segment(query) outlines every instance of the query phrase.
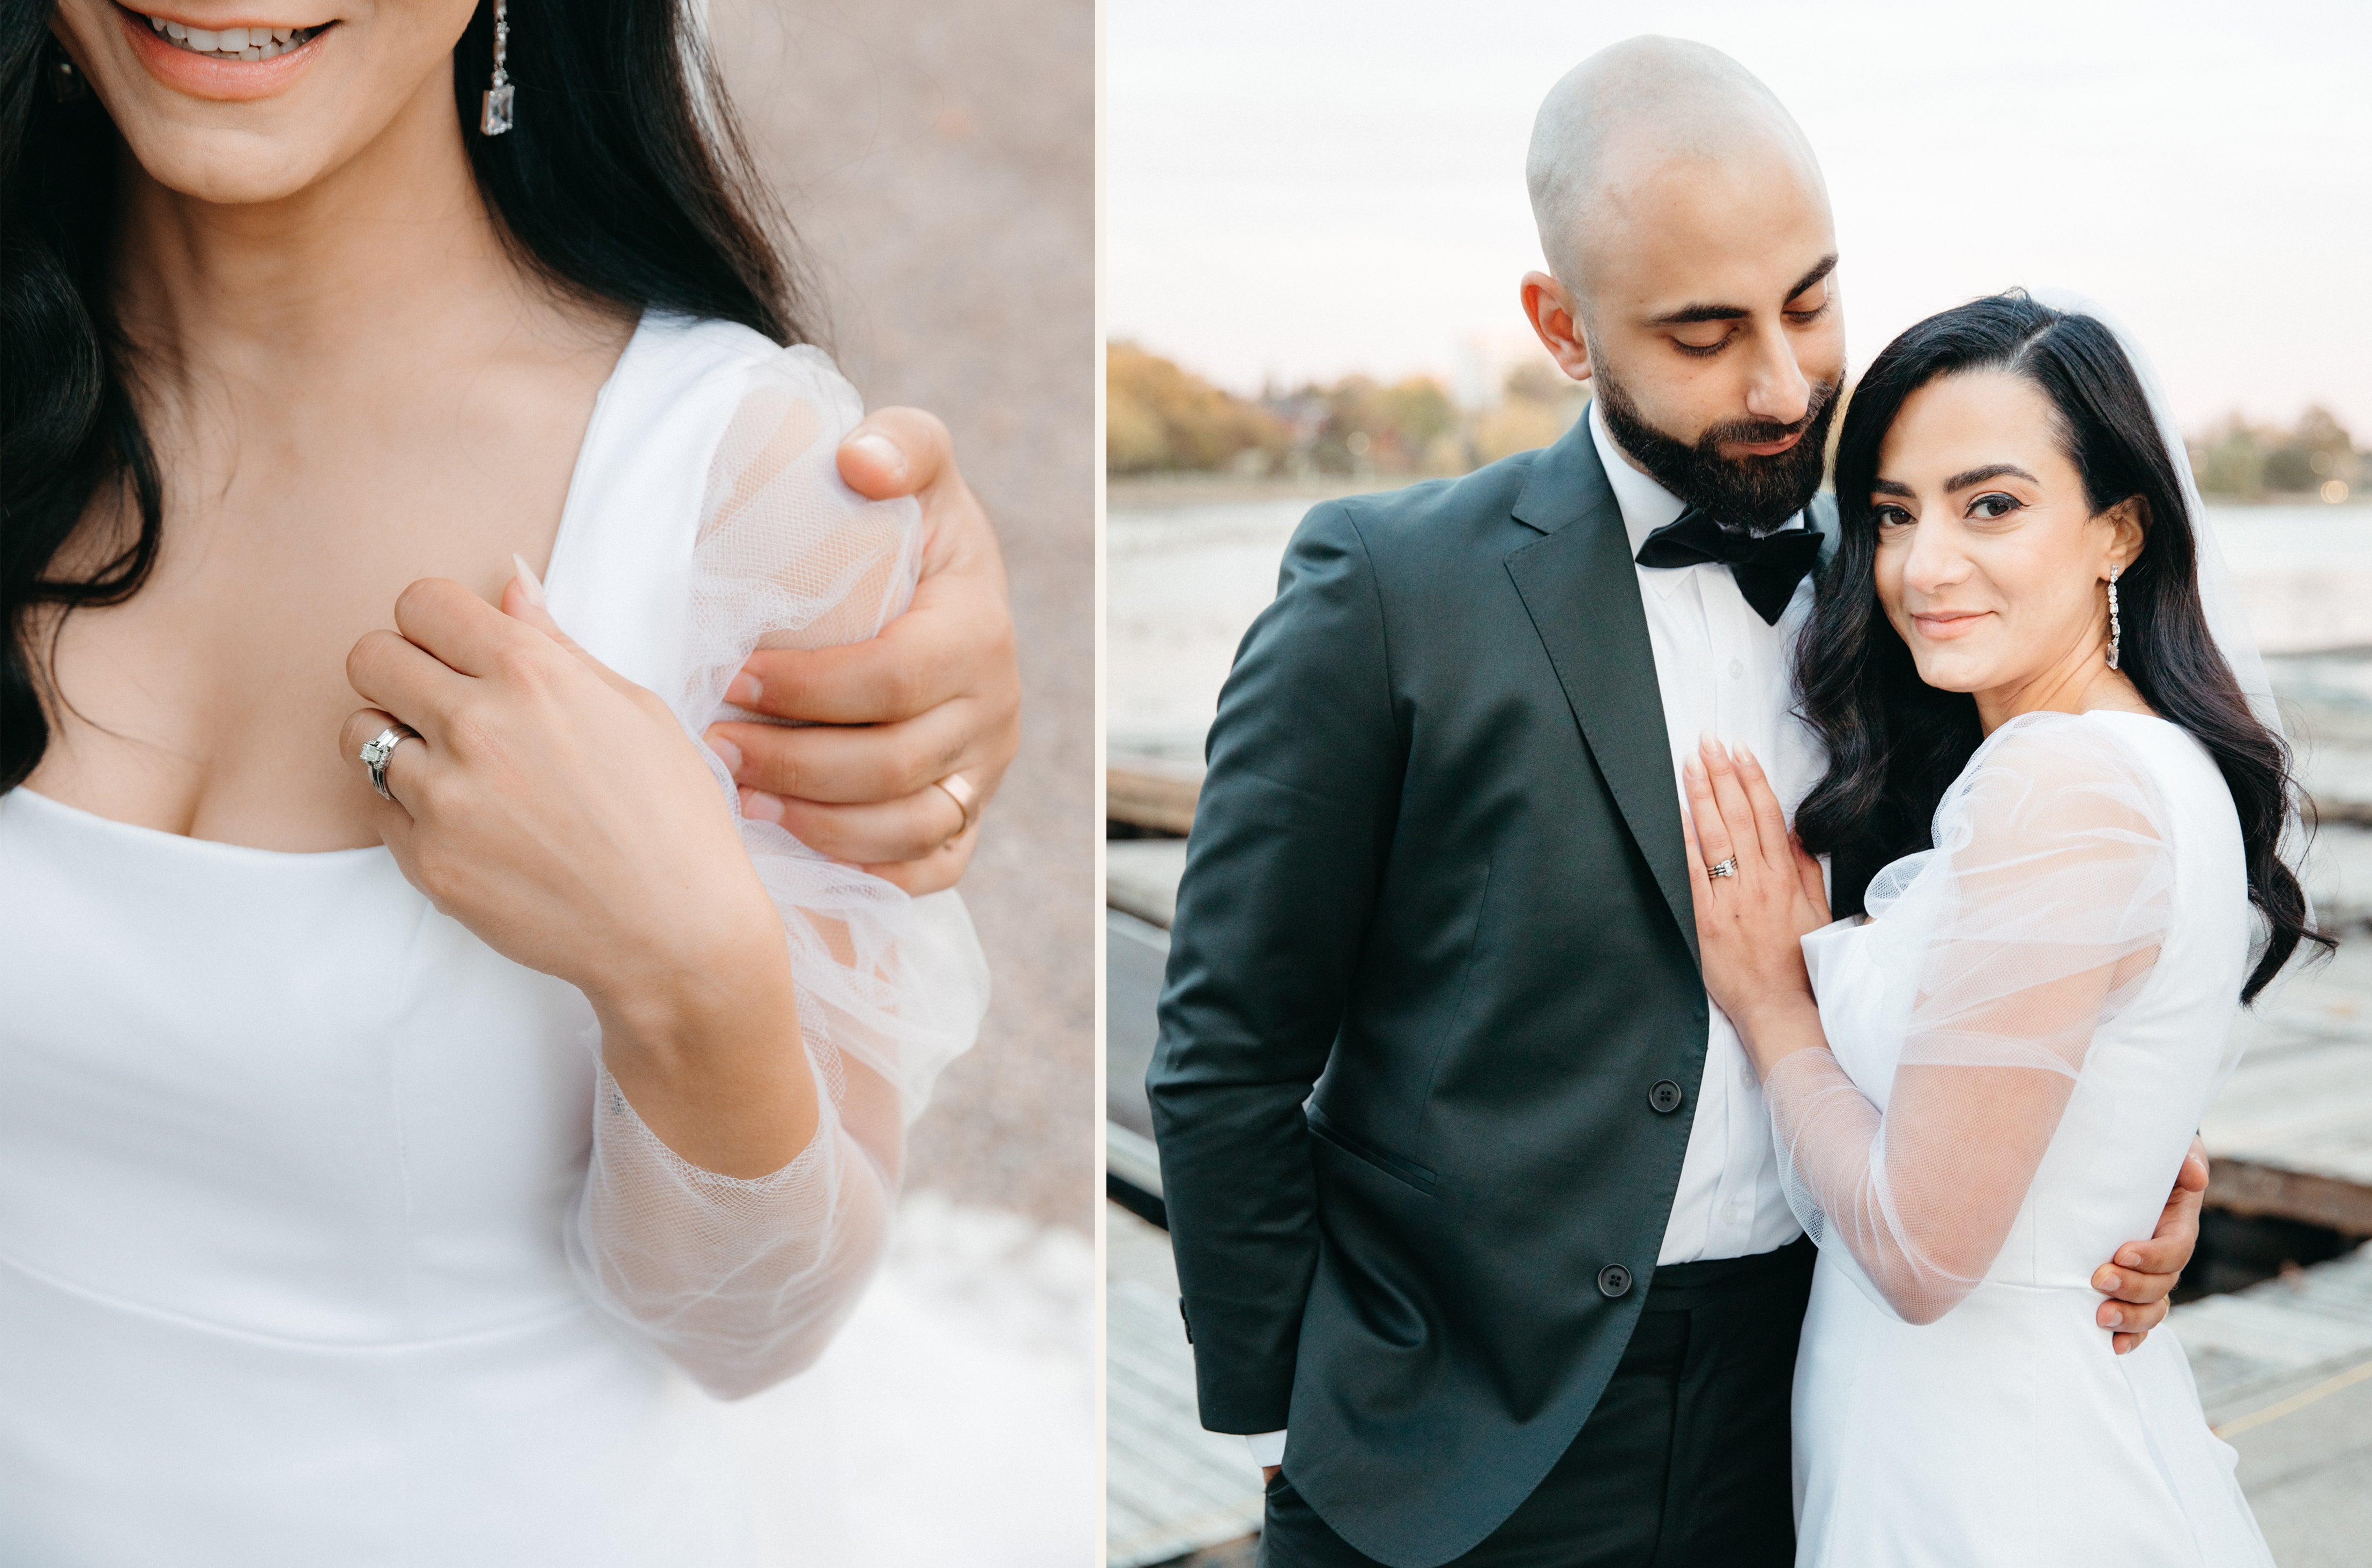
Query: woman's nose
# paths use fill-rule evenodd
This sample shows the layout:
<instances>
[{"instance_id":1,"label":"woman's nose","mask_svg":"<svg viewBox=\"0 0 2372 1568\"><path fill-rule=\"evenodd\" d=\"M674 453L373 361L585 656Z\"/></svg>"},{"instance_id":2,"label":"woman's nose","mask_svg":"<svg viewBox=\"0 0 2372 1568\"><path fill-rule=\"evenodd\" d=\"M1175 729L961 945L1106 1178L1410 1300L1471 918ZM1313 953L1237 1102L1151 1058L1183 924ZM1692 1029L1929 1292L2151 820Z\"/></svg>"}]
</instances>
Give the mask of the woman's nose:
<instances>
[{"instance_id":1,"label":"woman's nose","mask_svg":"<svg viewBox=\"0 0 2372 1568\"><path fill-rule=\"evenodd\" d=\"M1913 529L1910 546L1902 563L1902 579L1906 588L1928 596L1957 584L1966 574L1967 561L1950 528L1924 522Z\"/></svg>"}]
</instances>

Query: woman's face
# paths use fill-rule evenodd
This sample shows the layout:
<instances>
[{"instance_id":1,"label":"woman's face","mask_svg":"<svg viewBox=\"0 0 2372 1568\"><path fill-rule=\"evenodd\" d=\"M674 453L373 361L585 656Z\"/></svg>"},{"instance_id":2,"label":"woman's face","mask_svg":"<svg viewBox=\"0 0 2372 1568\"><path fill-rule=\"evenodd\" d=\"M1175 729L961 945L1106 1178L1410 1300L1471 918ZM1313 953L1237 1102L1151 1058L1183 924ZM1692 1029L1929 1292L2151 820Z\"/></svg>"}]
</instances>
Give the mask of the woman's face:
<instances>
[{"instance_id":1,"label":"woman's face","mask_svg":"<svg viewBox=\"0 0 2372 1568\"><path fill-rule=\"evenodd\" d=\"M429 92L447 116L453 114L449 55L475 9L476 0L165 0L159 12L141 12L104 0L58 0L52 28L110 113L139 163L160 185L219 203L266 202L292 195L355 157Z\"/></svg>"},{"instance_id":2,"label":"woman's face","mask_svg":"<svg viewBox=\"0 0 2372 1568\"><path fill-rule=\"evenodd\" d=\"M2094 516L2080 474L2061 445L2056 411L2041 389L2025 377L1996 369L1946 375L1908 397L1883 439L1870 503L1878 524L1876 587L1889 620L1909 648L1925 684L1950 691L2013 693L2081 667L2107 638L2105 579L2137 555L2143 540L2138 498Z\"/></svg>"}]
</instances>

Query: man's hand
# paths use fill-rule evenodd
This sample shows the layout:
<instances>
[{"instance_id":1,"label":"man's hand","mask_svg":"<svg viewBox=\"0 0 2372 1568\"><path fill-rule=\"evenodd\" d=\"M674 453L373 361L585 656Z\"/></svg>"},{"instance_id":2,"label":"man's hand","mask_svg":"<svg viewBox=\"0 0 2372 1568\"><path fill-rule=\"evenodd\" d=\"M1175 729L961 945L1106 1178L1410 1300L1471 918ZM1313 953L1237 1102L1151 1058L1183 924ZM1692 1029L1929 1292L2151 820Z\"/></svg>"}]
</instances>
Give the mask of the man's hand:
<instances>
[{"instance_id":1,"label":"man's hand","mask_svg":"<svg viewBox=\"0 0 2372 1568\"><path fill-rule=\"evenodd\" d=\"M2199 1236L2199 1219L2210 1174L2204 1143L2196 1137L2163 1210L2154 1236L2149 1240L2128 1243L2093 1275L2093 1287L2111 1298L2099 1307L2095 1319L2101 1328L2112 1330L2114 1353L2124 1354L2140 1343L2165 1318L2169 1309L2166 1299L2195 1250Z\"/></svg>"},{"instance_id":2,"label":"man's hand","mask_svg":"<svg viewBox=\"0 0 2372 1568\"><path fill-rule=\"evenodd\" d=\"M945 424L920 410L879 410L858 425L838 449L839 472L853 488L874 500L914 494L920 501L925 540L919 584L911 608L869 642L823 650L763 650L754 653L726 694L730 702L777 717L810 721L808 728L730 721L711 726L705 737L740 784L745 816L780 823L813 849L867 869L916 894L952 887L962 875L977 842L979 815L1018 749L1019 679L1001 552L987 517L956 466ZM969 813L957 801L966 784L977 799ZM953 793L937 783L960 773Z\"/></svg>"},{"instance_id":3,"label":"man's hand","mask_svg":"<svg viewBox=\"0 0 2372 1568\"><path fill-rule=\"evenodd\" d=\"M1263 1482L1264 1486L1273 1481L1281 1470L1281 1466L1273 1465L1262 1467Z\"/></svg>"}]
</instances>

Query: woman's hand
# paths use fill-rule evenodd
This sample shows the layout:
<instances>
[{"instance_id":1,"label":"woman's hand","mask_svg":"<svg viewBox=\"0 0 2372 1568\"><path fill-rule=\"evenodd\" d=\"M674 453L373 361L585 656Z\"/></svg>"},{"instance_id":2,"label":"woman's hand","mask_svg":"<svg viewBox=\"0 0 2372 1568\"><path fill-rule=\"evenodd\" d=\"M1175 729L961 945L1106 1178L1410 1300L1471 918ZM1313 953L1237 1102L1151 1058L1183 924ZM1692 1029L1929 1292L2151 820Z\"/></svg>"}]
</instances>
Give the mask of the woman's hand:
<instances>
[{"instance_id":1,"label":"woman's hand","mask_svg":"<svg viewBox=\"0 0 2372 1568\"><path fill-rule=\"evenodd\" d=\"M916 496L927 540L912 607L867 642L832 648L755 652L726 696L751 711L805 722L796 728L735 720L713 725L705 736L742 788L743 812L750 819L778 822L806 844L919 894L951 887L963 875L979 839L979 819L1019 748L1020 683L1004 568L994 528L958 468L945 424L920 410L878 410L851 432L838 451L839 472L855 490L873 499ZM958 774L975 795L969 811L938 781Z\"/></svg>"},{"instance_id":2,"label":"woman's hand","mask_svg":"<svg viewBox=\"0 0 2372 1568\"><path fill-rule=\"evenodd\" d=\"M818 1112L796 1025L795 989L779 918L742 845L724 794L691 739L660 697L619 677L572 642L552 620L523 561L498 610L449 579L413 582L395 604L396 632L372 631L347 656L348 679L367 704L347 720L339 743L349 761L390 722L419 732L389 757L379 830L408 881L503 956L577 985L603 1024L604 1058L646 1123L686 1159L728 1174L762 1174L784 1165L812 1134Z\"/></svg>"},{"instance_id":3,"label":"woman's hand","mask_svg":"<svg viewBox=\"0 0 2372 1568\"><path fill-rule=\"evenodd\" d=\"M1819 1041L1819 1032L1765 1026L1784 1015L1816 1014L1799 938L1831 921L1820 866L1788 830L1783 809L1758 761L1742 748L1734 757L1708 734L1684 771L1690 807L1686 839L1702 967L1708 993L1731 1019L1763 1074L1786 1050ZM1734 875L1710 877L1708 867L1734 865Z\"/></svg>"}]
</instances>

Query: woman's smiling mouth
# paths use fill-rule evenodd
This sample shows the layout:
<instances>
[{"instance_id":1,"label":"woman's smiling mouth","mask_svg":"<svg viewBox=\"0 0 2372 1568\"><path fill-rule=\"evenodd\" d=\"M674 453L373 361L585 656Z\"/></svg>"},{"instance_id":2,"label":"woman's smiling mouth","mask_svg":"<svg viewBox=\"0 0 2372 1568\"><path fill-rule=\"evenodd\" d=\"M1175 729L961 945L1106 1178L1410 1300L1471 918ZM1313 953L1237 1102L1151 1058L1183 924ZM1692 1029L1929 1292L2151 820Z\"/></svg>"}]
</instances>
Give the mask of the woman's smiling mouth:
<instances>
[{"instance_id":1,"label":"woman's smiling mouth","mask_svg":"<svg viewBox=\"0 0 2372 1568\"><path fill-rule=\"evenodd\" d=\"M237 26L202 27L178 17L140 12L118 4L126 36L147 73L165 87L195 98L217 101L246 101L270 97L288 87L327 45L320 41L340 25L334 20L309 25L273 21L245 21Z\"/></svg>"},{"instance_id":2,"label":"woman's smiling mouth","mask_svg":"<svg viewBox=\"0 0 2372 1568\"><path fill-rule=\"evenodd\" d=\"M302 46L323 29L280 25L231 27L218 29L199 29L155 16L138 13L153 30L179 48L220 61L261 62Z\"/></svg>"},{"instance_id":3,"label":"woman's smiling mouth","mask_svg":"<svg viewBox=\"0 0 2372 1568\"><path fill-rule=\"evenodd\" d=\"M1910 618L1924 637L1937 641L1952 639L1973 631L1979 621L1990 615L1990 611L1970 610L1966 611L1936 610L1913 613Z\"/></svg>"}]
</instances>

